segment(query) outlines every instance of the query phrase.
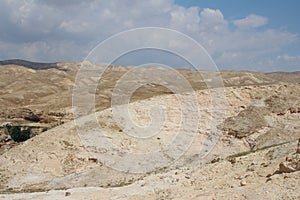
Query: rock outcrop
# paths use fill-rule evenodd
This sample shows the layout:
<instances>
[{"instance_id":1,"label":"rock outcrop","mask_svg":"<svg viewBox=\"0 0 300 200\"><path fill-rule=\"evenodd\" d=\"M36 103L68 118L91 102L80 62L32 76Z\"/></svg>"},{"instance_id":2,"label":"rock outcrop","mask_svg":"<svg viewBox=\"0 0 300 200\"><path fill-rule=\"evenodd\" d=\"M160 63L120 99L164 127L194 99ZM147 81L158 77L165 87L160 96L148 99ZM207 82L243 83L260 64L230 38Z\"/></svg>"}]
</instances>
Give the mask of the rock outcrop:
<instances>
[{"instance_id":1,"label":"rock outcrop","mask_svg":"<svg viewBox=\"0 0 300 200\"><path fill-rule=\"evenodd\" d=\"M279 165L279 169L274 173L290 173L295 172L300 170L300 139L299 139L297 147L296 153L294 153L286 157L285 161L280 163Z\"/></svg>"},{"instance_id":2,"label":"rock outcrop","mask_svg":"<svg viewBox=\"0 0 300 200\"><path fill-rule=\"evenodd\" d=\"M49 69L37 70L13 66L0 66L5 73L1 73L0 110L0 122L18 123L37 127L37 136L15 145L7 133L0 131L0 199L84 199L208 199L299 199L300 156L300 140L297 147L296 141L300 136L300 120L298 99L300 95L300 84L289 83L283 84L261 73L243 72L223 72L225 97L215 96L227 100L223 107L212 105L212 97L203 80L191 70L178 70L186 76L194 88L199 106L199 117L192 115L192 108L183 113L177 97L168 90L153 84L138 89L131 98L128 108L130 116L139 129L129 129L122 127L122 123L117 123L110 106L111 92L117 80L131 68L112 67L106 72L100 82L99 96L95 95L97 121L92 122L89 117L78 118L77 125L72 119L72 105L71 96L76 70L72 66L76 64L56 64L66 70ZM153 155L152 152L163 152L165 157L155 157L138 164L157 166L162 161L170 159L170 164L157 167L146 173L132 173L128 171L137 157L127 162L131 153ZM152 107L162 108L166 117L158 132L148 138L140 138L143 126L147 127L151 122ZM194 119L197 124L193 124L178 134L183 119ZM183 155L175 160L167 147L172 147L173 152L184 151ZM40 134L42 125L54 127ZM180 142L192 138L186 149ZM222 115L227 118L225 122L216 117ZM98 128L106 133L98 137ZM85 127L79 136L78 127ZM98 149L99 141L105 141ZM119 158L126 163L121 164ZM87 78L89 83L94 80ZM181 139L174 143L175 138ZM213 108L216 115L212 115Z\"/></svg>"},{"instance_id":3,"label":"rock outcrop","mask_svg":"<svg viewBox=\"0 0 300 200\"><path fill-rule=\"evenodd\" d=\"M229 135L233 135L238 138L242 138L248 136L262 128L268 125L267 124L267 123L264 117L264 116L266 112L264 108L252 106L248 106L245 110L242 110L237 116L231 117L225 120L224 126L224 130L228 132Z\"/></svg>"}]
</instances>

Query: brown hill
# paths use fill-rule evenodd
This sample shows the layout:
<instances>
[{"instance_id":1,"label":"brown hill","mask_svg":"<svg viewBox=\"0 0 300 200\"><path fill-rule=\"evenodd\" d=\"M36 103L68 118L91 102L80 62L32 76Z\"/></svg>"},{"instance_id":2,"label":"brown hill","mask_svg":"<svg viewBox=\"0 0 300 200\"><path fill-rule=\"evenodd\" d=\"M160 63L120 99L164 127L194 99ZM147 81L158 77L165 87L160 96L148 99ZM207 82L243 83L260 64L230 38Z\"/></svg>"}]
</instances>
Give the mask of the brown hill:
<instances>
[{"instance_id":1,"label":"brown hill","mask_svg":"<svg viewBox=\"0 0 300 200\"><path fill-rule=\"evenodd\" d=\"M72 99L73 87L80 63L57 63L55 68L39 70L13 65L0 66L1 89L0 94L0 119L2 124L9 123L26 126L45 127L50 129L26 141L17 144L12 142L7 132L0 129L0 199L61 199L65 198L82 199L200 199L261 199L299 199L300 147L297 142L300 137L300 101L300 86L297 82L297 73L288 73L281 76L252 72L221 71L224 88L207 89L206 83L214 83L218 77L217 72L204 71L200 73L189 69L177 69L189 82L195 90L198 112L195 116L192 102L188 101L186 112L182 111L178 96L168 89L169 83L164 87L158 84L147 84L137 89L131 97L128 111L132 120L138 125L139 129L129 129L126 124L117 122L111 109L122 108L123 104L110 108L113 90L122 76L137 68L131 67L110 66L104 73L99 83L95 82L97 75L92 73L80 81L86 84L97 84L96 97L96 122L93 115L84 116L74 121L72 115ZM184 120L195 122L181 132L182 142L191 137L191 133L196 130L192 143L185 150L182 143L173 143ZM159 123L163 121L160 131L151 137L142 139L138 137L144 134L143 127L150 125L153 121ZM126 156L130 153L148 153L156 151L163 153L145 160L139 158L140 163ZM153 106L164 110L164 114L157 114L151 120L151 110ZM149 167L149 171L136 173L136 164ZM136 83L126 79L123 83L128 91ZM145 74L151 77L156 75L154 66ZM167 78L158 81L164 83L170 74L167 70L162 72ZM97 127L107 134L98 138ZM178 151L184 151L183 155L176 159L172 156L177 155ZM171 163L163 167L158 164L167 161ZM218 94L214 96L215 91L223 91L225 96ZM216 105L213 100L219 100L225 104ZM173 82L178 81L178 77L169 76ZM116 146L110 146L102 141L108 141ZM170 143L174 147L170 150L166 149ZM117 165L120 159L124 161L123 165ZM115 91L114 95L124 95ZM98 148L99 143L105 146ZM184 94L185 90L179 90Z\"/></svg>"},{"instance_id":2,"label":"brown hill","mask_svg":"<svg viewBox=\"0 0 300 200\"><path fill-rule=\"evenodd\" d=\"M300 71L296 71L298 72L280 72L266 73L267 76L275 80L286 82L295 83L300 83Z\"/></svg>"},{"instance_id":3,"label":"brown hill","mask_svg":"<svg viewBox=\"0 0 300 200\"><path fill-rule=\"evenodd\" d=\"M256 199L262 196L272 199L288 197L292 199L298 198L299 174L299 154L295 154L297 147L297 141L300 136L299 115L297 103L294 98L300 94L300 88L298 84L284 85L277 84L265 86L243 86L239 88L227 87L226 92L227 105L217 108L217 112L226 112L227 120L235 122L226 124L222 129L222 122L217 126L220 137L211 153L204 158L199 156L199 149L206 144L204 138L213 138L210 131L211 126L210 119L215 108L211 104L210 93L206 90L197 90L197 98L200 105L198 128L194 141L182 157L166 167L145 173L130 173L127 169L121 170L113 167L100 157L107 154L124 156L129 152L152 152L158 149L163 149L176 134L182 115L177 99L174 94L153 97L149 99L136 101L130 104L130 112L133 118L137 120L141 126L149 124L149 107L156 105L164 105L167 111L165 124L158 134L146 140L142 140L126 135L113 119L111 109L107 109L97 113L98 122L92 122L93 116L78 119L77 123L84 124L84 134L88 133L96 144L103 139L94 137L91 131L100 126L106 133L105 137L115 144L115 148L105 148L94 149L84 145L83 135L79 136L74 122L72 121L47 131L11 149L0 156L0 166L1 178L0 188L2 193L13 193L0 195L0 197L11 199L18 198L60 198L64 195L70 193L74 198L83 199L87 197L98 199L97 194L105 194L99 198L115 198L122 194L126 198L163 198L178 199L184 197L188 199L196 199L201 197L225 199L234 192L236 200L244 197L250 199ZM253 129L247 134L241 135L231 134L231 130L237 130L234 124L243 120L242 128L248 128L253 126L243 127L243 125L256 123L254 114L247 118L247 113L253 112L254 106L257 111L263 111L261 116L265 123ZM269 104L268 98L273 98L275 93L279 98L274 99L286 98L292 109L284 107L284 113L269 109L279 104ZM154 166L162 160L146 160L150 166ZM291 90L294 96L286 96L285 92L290 94ZM189 135L188 130L182 134ZM29 194L27 192L42 192Z\"/></svg>"},{"instance_id":4,"label":"brown hill","mask_svg":"<svg viewBox=\"0 0 300 200\"><path fill-rule=\"evenodd\" d=\"M29 109L41 118L41 122L56 124L70 120L71 118L72 95L74 82L80 63L56 63L54 68L46 68L40 71L36 66L40 64L38 63L29 68L27 65L33 65L27 61L26 67L14 65L0 65L0 77L1 81L0 86L0 122L13 121L20 123L30 123L19 114L24 108ZM253 72L243 72L225 71L221 73L225 86L262 85L277 83L281 81L286 81L297 80L288 76L295 77L298 74L285 74L282 80L277 75L275 79L270 74L266 74ZM98 86L96 97L96 110L102 110L110 107L112 91L119 79L133 67L122 67L114 66L105 71ZM192 87L197 90L206 88L206 81L213 82L213 72L197 72L187 69L177 69L190 82ZM131 98L132 101L148 98L153 96L172 93L170 90L158 84L149 84L138 89ZM212 77L211 80L203 80L202 75ZM62 119L55 116L64 116ZM94 82L91 78L89 81Z\"/></svg>"}]
</instances>

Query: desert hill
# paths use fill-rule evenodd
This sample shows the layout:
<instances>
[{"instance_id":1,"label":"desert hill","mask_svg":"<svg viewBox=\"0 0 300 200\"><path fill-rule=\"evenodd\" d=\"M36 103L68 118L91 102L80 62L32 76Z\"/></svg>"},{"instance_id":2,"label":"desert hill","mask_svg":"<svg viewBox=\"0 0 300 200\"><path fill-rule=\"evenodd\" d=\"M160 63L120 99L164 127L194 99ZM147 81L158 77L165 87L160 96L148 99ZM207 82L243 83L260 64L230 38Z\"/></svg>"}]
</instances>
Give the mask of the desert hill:
<instances>
[{"instance_id":1,"label":"desert hill","mask_svg":"<svg viewBox=\"0 0 300 200\"><path fill-rule=\"evenodd\" d=\"M11 121L15 121L18 123L31 123L30 120L24 120L24 116L26 116L26 112L31 112L40 117L40 123L46 123L52 126L68 121L72 118L71 113L73 87L77 72L80 67L81 63L58 63L52 64L42 63L41 66L53 66L53 68L39 67L40 63L33 63L26 61L18 61L2 61L2 66L0 62L0 68L1 72L0 77L1 81L0 100L0 123ZM279 76L278 75L244 71L242 72L226 71L221 72L225 87L252 85L265 85L286 82L290 82L295 83L300 82L298 73L284 73ZM128 67L114 66L105 71L101 78L96 95L96 110L99 111L110 107L112 91L119 79L134 67ZM145 85L137 90L130 100L134 101L148 98L153 96L172 93L170 90L159 85ZM211 74L214 72L205 72L197 73L193 70L187 69L177 69L190 83L194 90L199 90L207 88L202 76L204 74ZM22 63L24 65L14 65ZM93 81L92 79L86 81Z\"/></svg>"},{"instance_id":2,"label":"desert hill","mask_svg":"<svg viewBox=\"0 0 300 200\"><path fill-rule=\"evenodd\" d=\"M1 74L1 123L9 122L26 125L44 126L50 129L24 142L10 146L2 141L1 146L6 148L0 154L0 198L7 199L88 199L229 199L258 199L262 197L266 199L299 199L300 148L298 141L300 137L300 101L300 85L296 73L285 73L278 76L263 73L227 71L221 72L225 86L223 90L226 98L216 95L226 104L215 107L212 100L213 90L209 90L200 74L192 70L177 69L191 84L195 91L199 112L194 116L191 111L186 113L181 111L180 103L176 95L166 88L158 85L147 85L137 90L131 98L129 109L132 119L141 126L147 126L151 122L150 107L155 106L164 106L166 113L166 120L158 134L149 138L141 140L126 134L140 134L139 131L125 129L113 119L110 103L113 89L120 77L134 67L122 67L114 66L105 72L99 84L96 95L97 122L93 120L94 115L84 116L73 121L72 110L72 89L80 63L57 63L58 67L66 70L55 69L36 70L25 67L13 65L0 66ZM160 157L147 160L147 164L155 167L146 173L134 173L133 164L128 163L122 172L110 159L127 159L127 153L142 153L165 149L179 131L182 114L196 120L198 126L192 142L180 157L163 168L156 165L161 162ZM93 138L92 145L100 141L94 134L97 127L106 132L105 136L116 148L107 147L103 149L94 149L85 145L86 138ZM180 134L187 137L194 127L189 127ZM211 151L207 156L203 156L200 150L204 147ZM182 145L174 143L174 151L181 150ZM213 133L211 121L215 119L216 129ZM171 150L162 160L168 160L170 155L174 155ZM224 121L218 117L224 113ZM91 78L88 82L95 81ZM78 130L84 131L78 134Z\"/></svg>"},{"instance_id":3,"label":"desert hill","mask_svg":"<svg viewBox=\"0 0 300 200\"><path fill-rule=\"evenodd\" d=\"M267 76L273 79L280 81L295 83L299 83L300 81L299 74L300 76L300 71L295 71L297 72L280 72L266 73Z\"/></svg>"}]
</instances>

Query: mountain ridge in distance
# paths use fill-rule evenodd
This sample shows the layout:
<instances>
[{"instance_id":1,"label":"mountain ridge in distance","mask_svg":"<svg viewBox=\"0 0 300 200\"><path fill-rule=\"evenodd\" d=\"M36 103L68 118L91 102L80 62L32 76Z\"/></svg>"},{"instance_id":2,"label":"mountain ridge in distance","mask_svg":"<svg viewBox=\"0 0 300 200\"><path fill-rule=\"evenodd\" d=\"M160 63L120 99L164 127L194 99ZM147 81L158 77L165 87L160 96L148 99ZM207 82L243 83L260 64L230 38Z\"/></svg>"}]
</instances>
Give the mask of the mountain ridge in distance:
<instances>
[{"instance_id":1,"label":"mountain ridge in distance","mask_svg":"<svg viewBox=\"0 0 300 200\"><path fill-rule=\"evenodd\" d=\"M61 68L57 66L57 62L48 62L50 63L44 62L34 62L26 60L20 59L7 59L9 60L4 60L0 61L0 65L16 65L21 66L32 69L37 70L45 70L53 68L55 69L62 70L66 70Z\"/></svg>"}]
</instances>

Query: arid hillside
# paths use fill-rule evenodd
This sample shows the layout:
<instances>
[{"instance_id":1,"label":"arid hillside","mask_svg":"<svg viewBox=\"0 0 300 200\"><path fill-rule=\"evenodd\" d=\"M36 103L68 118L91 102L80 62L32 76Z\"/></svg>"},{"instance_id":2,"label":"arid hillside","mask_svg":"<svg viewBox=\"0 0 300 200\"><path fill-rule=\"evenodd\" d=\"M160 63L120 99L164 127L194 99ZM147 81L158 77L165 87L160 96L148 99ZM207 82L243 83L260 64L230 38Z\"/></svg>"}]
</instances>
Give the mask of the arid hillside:
<instances>
[{"instance_id":1,"label":"arid hillside","mask_svg":"<svg viewBox=\"0 0 300 200\"><path fill-rule=\"evenodd\" d=\"M190 69L177 69L188 81L194 89L194 102L188 100L183 108L179 97L190 94L190 91L177 94L158 84L146 84L134 92L127 107L120 105L111 106L112 94L116 85L123 75L135 67L110 66L104 73L97 87L95 99L96 117L92 114L78 118L74 121L72 111L72 101L73 85L81 63L56 63L57 68L43 69L32 69L25 66L7 65L0 65L1 88L0 93L0 109L2 128L0 132L0 199L262 199L300 199L300 99L299 73L274 73L268 74L244 71L227 71L221 72L224 87L208 88L206 83L214 82L215 72L204 71L200 73ZM6 124L40 128L30 139L19 143L13 142L5 128ZM114 117L114 110L126 108L136 127L129 127ZM159 131L150 137L142 137L152 122L160 124ZM153 114L152 107L163 108L164 114ZM96 83L92 76L81 82L89 84ZM97 130L101 130L106 134L99 137ZM184 119L188 119L186 127L182 129ZM147 75L155 76L155 67L152 75L151 69ZM136 154L143 154L142 158L131 156ZM149 152L159 152L151 156L147 157ZM198 107L195 113L194 104ZM209 80L202 77L212 77ZM177 152L183 152L179 157ZM180 143L187 140L192 142Z\"/></svg>"},{"instance_id":2,"label":"arid hillside","mask_svg":"<svg viewBox=\"0 0 300 200\"><path fill-rule=\"evenodd\" d=\"M35 122L37 120L30 120L30 113L34 114L40 118L39 123L45 123L53 126L71 120L72 95L75 78L81 63L68 63L34 64L30 62L16 60L19 62L2 62L0 69L1 88L0 93L0 122L15 122L25 124ZM253 72L242 71L238 72L232 71L221 72L225 87L252 85L266 85L284 82L295 83L300 82L298 78L300 73L282 73L278 75L274 73L268 74ZM119 79L134 67L128 67L114 66L107 69L101 77L96 94L96 110L102 110L110 107L112 91ZM138 89L131 98L132 101L144 99L154 96L173 93L170 90L157 84L148 84ZM177 69L190 83L195 90L205 89L207 80L203 80L203 75L214 73L207 71L199 72L188 69ZM12 65L12 63L22 64L24 65ZM213 75L208 76L213 77Z\"/></svg>"}]
</instances>

